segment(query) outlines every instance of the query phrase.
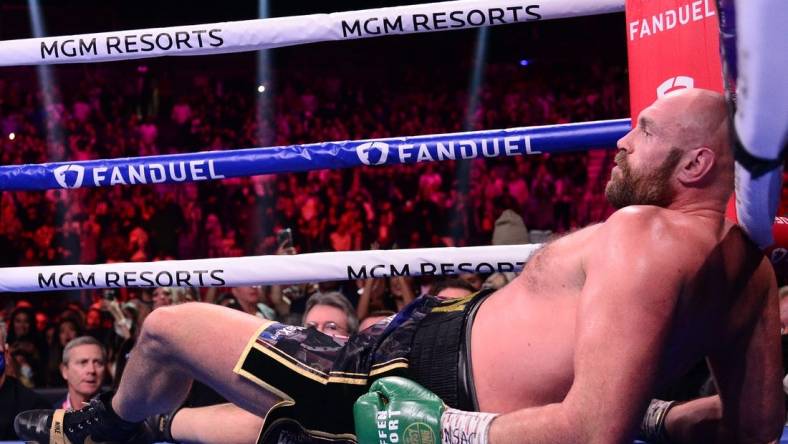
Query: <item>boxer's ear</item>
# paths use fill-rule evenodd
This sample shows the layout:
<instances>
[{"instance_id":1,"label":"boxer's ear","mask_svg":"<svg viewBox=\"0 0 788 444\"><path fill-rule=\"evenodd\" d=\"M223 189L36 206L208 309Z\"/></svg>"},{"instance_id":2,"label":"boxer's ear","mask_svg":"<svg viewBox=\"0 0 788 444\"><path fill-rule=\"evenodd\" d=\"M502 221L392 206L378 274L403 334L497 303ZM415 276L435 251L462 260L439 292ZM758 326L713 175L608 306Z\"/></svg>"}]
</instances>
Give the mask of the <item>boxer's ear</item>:
<instances>
[{"instance_id":1,"label":"boxer's ear","mask_svg":"<svg viewBox=\"0 0 788 444\"><path fill-rule=\"evenodd\" d=\"M699 147L687 150L678 162L676 173L677 179L683 184L687 186L692 186L701 183L707 179L716 162L716 157L714 152L709 148L705 146Z\"/></svg>"}]
</instances>

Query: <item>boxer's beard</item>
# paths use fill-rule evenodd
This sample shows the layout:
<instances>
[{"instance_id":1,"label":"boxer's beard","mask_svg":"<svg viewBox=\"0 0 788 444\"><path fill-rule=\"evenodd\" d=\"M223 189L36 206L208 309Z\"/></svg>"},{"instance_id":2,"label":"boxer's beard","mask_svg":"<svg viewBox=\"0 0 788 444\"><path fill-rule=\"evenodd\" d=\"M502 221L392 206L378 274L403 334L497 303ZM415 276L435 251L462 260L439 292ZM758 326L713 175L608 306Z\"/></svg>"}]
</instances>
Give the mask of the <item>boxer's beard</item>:
<instances>
[{"instance_id":1,"label":"boxer's beard","mask_svg":"<svg viewBox=\"0 0 788 444\"><path fill-rule=\"evenodd\" d=\"M680 160L682 154L680 149L673 147L664 161L654 169L644 172L634 172L627 163L626 156L623 151L619 152L616 157L620 172L618 176L612 174L604 192L608 200L616 209L631 205L652 205L662 207L667 207L675 197L675 191L670 185L670 179Z\"/></svg>"}]
</instances>

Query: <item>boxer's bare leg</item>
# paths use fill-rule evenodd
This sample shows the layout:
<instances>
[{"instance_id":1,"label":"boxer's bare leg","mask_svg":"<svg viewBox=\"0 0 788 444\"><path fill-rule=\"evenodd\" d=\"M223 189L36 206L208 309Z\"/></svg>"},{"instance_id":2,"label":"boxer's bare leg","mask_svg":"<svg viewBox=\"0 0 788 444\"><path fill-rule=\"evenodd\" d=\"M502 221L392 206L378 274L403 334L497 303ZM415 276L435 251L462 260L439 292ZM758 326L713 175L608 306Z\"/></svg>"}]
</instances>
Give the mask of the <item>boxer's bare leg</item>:
<instances>
[{"instance_id":1,"label":"boxer's bare leg","mask_svg":"<svg viewBox=\"0 0 788 444\"><path fill-rule=\"evenodd\" d=\"M248 341L262 324L263 320L236 310L209 304L191 303L170 307L160 308L151 313L145 322L137 344L132 353L124 373L117 393L112 401L112 407L121 418L133 422L141 421L149 416L170 411L178 407L187 394L193 379L199 380L215 390L229 401L252 413L262 416L279 400L276 396L234 373L233 369Z\"/></svg>"},{"instance_id":2,"label":"boxer's bare leg","mask_svg":"<svg viewBox=\"0 0 788 444\"><path fill-rule=\"evenodd\" d=\"M170 431L175 441L184 443L197 442L204 444L236 444L255 443L263 423L263 419L244 410L232 404L222 404L198 408L186 408L179 410L173 419ZM232 424L232 427L217 427L217 424Z\"/></svg>"}]
</instances>

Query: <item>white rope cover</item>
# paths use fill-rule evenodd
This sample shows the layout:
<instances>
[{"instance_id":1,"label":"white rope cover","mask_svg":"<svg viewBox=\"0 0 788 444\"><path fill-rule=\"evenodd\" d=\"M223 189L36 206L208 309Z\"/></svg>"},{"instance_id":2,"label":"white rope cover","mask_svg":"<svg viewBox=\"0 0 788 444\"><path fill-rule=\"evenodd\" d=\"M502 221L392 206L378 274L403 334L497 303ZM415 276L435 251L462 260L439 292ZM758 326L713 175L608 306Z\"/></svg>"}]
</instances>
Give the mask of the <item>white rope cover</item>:
<instances>
[{"instance_id":1,"label":"white rope cover","mask_svg":"<svg viewBox=\"0 0 788 444\"><path fill-rule=\"evenodd\" d=\"M242 21L52 37L0 41L0 66L93 62L145 58L172 55L197 55L241 52L326 41L347 40L382 36L451 30L624 11L624 0L538 0L525 3L513 0L460 0L435 3L324 14L318 14Z\"/></svg>"},{"instance_id":2,"label":"white rope cover","mask_svg":"<svg viewBox=\"0 0 788 444\"><path fill-rule=\"evenodd\" d=\"M0 268L0 291L25 292L106 288L178 286L187 287L227 287L266 284L283 284L397 276L441 275L463 273L488 273L496 271L520 271L528 258L541 244L450 248L435 248L314 253L284 256L276 255L172 261L117 263L94 265L72 265Z\"/></svg>"},{"instance_id":3,"label":"white rope cover","mask_svg":"<svg viewBox=\"0 0 788 444\"><path fill-rule=\"evenodd\" d=\"M752 155L765 161L775 161L780 159L788 148L788 42L785 25L788 20L788 4L783 0L750 0L746 2L736 1L736 40L738 48L738 77L736 81L736 112L734 120L735 128L745 150ZM775 242L773 224L781 201L782 191L783 162L776 162L770 171L760 176L737 161L736 168L736 207L738 220L750 237L762 248L771 247Z\"/></svg>"}]
</instances>

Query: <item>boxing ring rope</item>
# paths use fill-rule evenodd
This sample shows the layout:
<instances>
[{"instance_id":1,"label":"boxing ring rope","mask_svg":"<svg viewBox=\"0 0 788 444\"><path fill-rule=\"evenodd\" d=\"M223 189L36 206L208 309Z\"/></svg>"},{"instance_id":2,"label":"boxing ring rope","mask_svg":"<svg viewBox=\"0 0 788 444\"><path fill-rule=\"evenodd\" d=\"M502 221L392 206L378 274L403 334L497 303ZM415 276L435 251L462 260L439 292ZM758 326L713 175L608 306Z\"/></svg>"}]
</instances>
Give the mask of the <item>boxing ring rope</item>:
<instances>
[{"instance_id":1,"label":"boxing ring rope","mask_svg":"<svg viewBox=\"0 0 788 444\"><path fill-rule=\"evenodd\" d=\"M171 286L186 287L229 287L267 284L289 284L311 282L404 276L437 275L466 273L519 272L527 259L542 244L519 245L381 250L312 253L293 255L274 255L227 258L149 262L116 263L93 265L72 265L0 268L0 291L25 292L131 287L150 288Z\"/></svg>"},{"instance_id":2,"label":"boxing ring rope","mask_svg":"<svg viewBox=\"0 0 788 444\"><path fill-rule=\"evenodd\" d=\"M316 169L419 162L424 161L585 150L590 146L610 146L631 127L629 118L611 121L376 140L336 142L217 152L2 167L0 190L31 190L84 187L138 183L168 183L201 180ZM203 25L0 42L0 66L107 61L173 55L197 55L247 51L315 42L455 29L623 11L623 0L593 1L553 0L524 7L516 2L465 0L370 10ZM195 286L228 286L306 282L400 275L445 274L465 272L520 271L525 259L540 245L517 246L316 253L291 256L265 256L142 263L0 268L0 291L38 291L118 287ZM176 42L167 48L141 49L146 37ZM191 47L192 38L197 40L199 48ZM369 27L382 26L382 33L374 30Z\"/></svg>"},{"instance_id":3,"label":"boxing ring rope","mask_svg":"<svg viewBox=\"0 0 788 444\"><path fill-rule=\"evenodd\" d=\"M608 0L592 2L573 0L557 0L524 6L506 1L461 0L399 7L211 24L4 41L0 41L0 66L108 61L174 55L199 55L248 51L316 42L458 29L624 11L623 0ZM456 133L432 146L424 140L414 155L413 149L419 138L370 140L357 142L336 142L280 147L268 151L261 158L276 158L275 162L258 160L264 148L225 152L195 153L178 155L2 167L0 174L0 190L28 190L90 187L136 183L169 183L243 176L278 172L415 162L456 158L473 158L473 142L447 149L441 143L449 144L451 136L467 137L469 134ZM545 148L532 149L528 135L507 142L505 132L511 130L498 130L498 135L482 135L478 143L484 143L484 136L494 145L496 137L504 137L506 155L531 154ZM607 122L613 125L623 125L611 131L615 140L629 129L628 119ZM217 171L215 161L239 166L226 168L228 173ZM559 145L553 152L572 150L578 148ZM387 158L392 145L399 155ZM737 189L741 187L741 173L737 170ZM370 155L377 150L377 160ZM612 145L609 139L603 145Z\"/></svg>"},{"instance_id":4,"label":"boxing ring rope","mask_svg":"<svg viewBox=\"0 0 788 444\"><path fill-rule=\"evenodd\" d=\"M408 34L474 28L488 26L619 12L624 11L624 0L546 0L529 2L527 6L515 0L460 0L453 1L364 10L184 26L13 40L0 42L0 66L31 65L109 61L146 58L172 55L183 56L242 52L319 42L357 39L389 35Z\"/></svg>"},{"instance_id":5,"label":"boxing ring rope","mask_svg":"<svg viewBox=\"0 0 788 444\"><path fill-rule=\"evenodd\" d=\"M464 0L400 7L233 22L4 41L0 41L0 66L96 62L168 56L185 56L242 52L310 43L480 27L624 11L624 0L547 0L526 6L514 1L488 0ZM629 129L629 118L612 121L553 126L551 135L526 133L537 128L521 128L483 132L339 142L177 155L0 167L0 190L35 190L90 187L143 183L173 183L315 169L410 163L460 158L490 157L573 151L591 146L610 146ZM541 245L534 245L317 253L287 256L260 256L137 263L0 268L0 291L37 291L132 287L183 286L236 286L260 284L277 284L397 276L438 275L462 272L520 271L526 259ZM759 183L737 167L737 189L746 189L747 198L758 195L758 190L775 189L772 177L769 184ZM599 143L569 142L570 132L605 128ZM484 152L466 156L472 144L494 146L498 139L502 147L494 156ZM758 213L760 205L744 211L762 222L774 217ZM755 156L765 154L761 145L748 145ZM581 129L570 126L599 125ZM766 160L780 157L762 155ZM779 197L769 195L769 203Z\"/></svg>"},{"instance_id":6,"label":"boxing ring rope","mask_svg":"<svg viewBox=\"0 0 788 444\"><path fill-rule=\"evenodd\" d=\"M578 151L585 151L590 147L614 147L618 139L630 130L630 118L604 121L419 136L318 143L275 147L112 159L22 165L0 166L0 190L39 190L59 188L74 188L161 183L176 183L248 176L262 174L345 168L367 165L411 164L421 162Z\"/></svg>"}]
</instances>

